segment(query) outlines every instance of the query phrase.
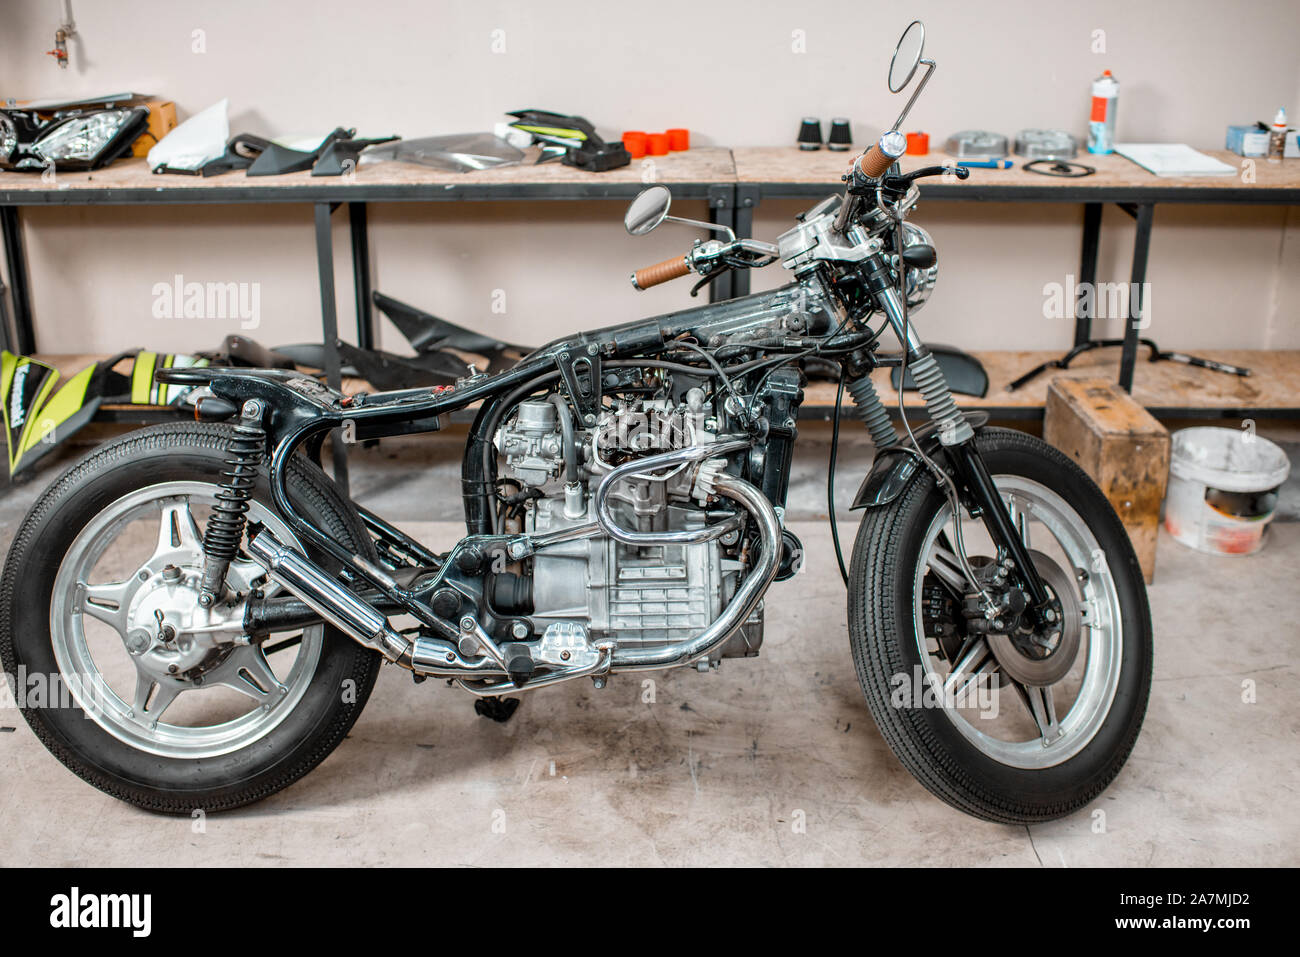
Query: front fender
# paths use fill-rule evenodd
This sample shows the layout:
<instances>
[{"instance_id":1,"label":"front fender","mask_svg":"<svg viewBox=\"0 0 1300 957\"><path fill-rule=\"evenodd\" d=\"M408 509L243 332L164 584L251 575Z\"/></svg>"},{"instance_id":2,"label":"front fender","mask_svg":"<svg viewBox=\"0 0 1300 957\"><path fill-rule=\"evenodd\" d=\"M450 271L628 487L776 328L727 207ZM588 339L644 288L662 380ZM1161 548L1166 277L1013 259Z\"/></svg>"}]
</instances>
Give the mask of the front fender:
<instances>
[{"instance_id":1,"label":"front fender","mask_svg":"<svg viewBox=\"0 0 1300 957\"><path fill-rule=\"evenodd\" d=\"M895 445L878 451L871 469L863 481L851 505L852 510L888 505L903 491L918 471L925 468L921 458L914 449L903 445ZM913 431L916 442L927 455L936 454L941 447L937 423L931 422ZM989 414L980 410L963 413L973 429L978 429L988 422Z\"/></svg>"}]
</instances>

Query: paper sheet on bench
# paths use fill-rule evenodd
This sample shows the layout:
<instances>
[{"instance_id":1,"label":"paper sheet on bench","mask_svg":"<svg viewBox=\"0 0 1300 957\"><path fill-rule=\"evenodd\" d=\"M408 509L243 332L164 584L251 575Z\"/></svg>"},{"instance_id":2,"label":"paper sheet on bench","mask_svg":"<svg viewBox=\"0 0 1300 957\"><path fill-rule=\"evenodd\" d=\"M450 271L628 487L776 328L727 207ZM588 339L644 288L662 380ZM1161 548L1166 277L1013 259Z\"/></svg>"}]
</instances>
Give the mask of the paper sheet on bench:
<instances>
[{"instance_id":1,"label":"paper sheet on bench","mask_svg":"<svg viewBox=\"0 0 1300 957\"><path fill-rule=\"evenodd\" d=\"M1169 177L1185 176L1230 175L1237 171L1233 167L1196 150L1185 144L1116 144L1115 151L1158 176Z\"/></svg>"}]
</instances>

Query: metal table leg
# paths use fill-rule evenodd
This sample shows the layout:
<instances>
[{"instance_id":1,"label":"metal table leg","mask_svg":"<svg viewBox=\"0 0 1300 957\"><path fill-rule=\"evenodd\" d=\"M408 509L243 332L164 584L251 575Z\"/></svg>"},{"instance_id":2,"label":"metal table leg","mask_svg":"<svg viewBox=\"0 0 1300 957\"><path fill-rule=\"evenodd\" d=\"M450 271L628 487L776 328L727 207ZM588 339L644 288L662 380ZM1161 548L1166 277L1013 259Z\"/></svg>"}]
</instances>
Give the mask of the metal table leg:
<instances>
[{"instance_id":1,"label":"metal table leg","mask_svg":"<svg viewBox=\"0 0 1300 957\"><path fill-rule=\"evenodd\" d=\"M322 328L327 385L336 389L341 388L341 362L337 347L338 331L331 223L332 206L328 201L314 204L315 235L322 310ZM344 494L348 494L347 450L339 430L335 430L331 444L334 479Z\"/></svg>"},{"instance_id":2,"label":"metal table leg","mask_svg":"<svg viewBox=\"0 0 1300 957\"><path fill-rule=\"evenodd\" d=\"M1079 277L1079 300L1076 304L1076 325L1073 347L1059 359L1040 364L1008 384L1007 391L1015 391L1045 371L1054 368L1064 369L1080 354L1089 350L1116 344L1116 340L1092 339L1091 323L1099 297L1096 287L1096 275L1102 208L1101 203L1087 203L1085 207L1084 228ZM1126 323L1122 344L1118 382L1125 390L1131 392L1141 330L1143 326L1142 293L1148 259L1154 204L1117 203L1123 210L1135 219L1137 226L1134 247L1128 305L1125 311ZM1091 289L1092 309L1083 308L1084 289Z\"/></svg>"},{"instance_id":3,"label":"metal table leg","mask_svg":"<svg viewBox=\"0 0 1300 957\"><path fill-rule=\"evenodd\" d=\"M1135 217L1136 227L1129 294L1129 298L1121 357L1118 382L1125 391L1131 392L1141 328L1145 327L1142 296L1148 259L1154 208L1154 204L1144 203L1131 208L1124 206L1125 210Z\"/></svg>"},{"instance_id":4,"label":"metal table leg","mask_svg":"<svg viewBox=\"0 0 1300 957\"><path fill-rule=\"evenodd\" d=\"M6 267L13 304L13 335L11 340L6 329L7 344L18 354L29 355L35 352L36 344L31 304L30 286L20 221L17 207L3 205L0 209L0 236L3 240Z\"/></svg>"},{"instance_id":5,"label":"metal table leg","mask_svg":"<svg viewBox=\"0 0 1300 957\"><path fill-rule=\"evenodd\" d=\"M758 205L761 193L756 185L747 184L735 186L735 202L733 212L733 228L738 239L752 238L754 209ZM732 285L732 294L736 297L747 295L751 292L751 276L749 270L739 270L734 273Z\"/></svg>"},{"instance_id":6,"label":"metal table leg","mask_svg":"<svg viewBox=\"0 0 1300 957\"><path fill-rule=\"evenodd\" d=\"M735 230L735 188L729 184L721 184L708 187L709 221ZM735 296L734 288L737 277L735 273L723 274L708 285L709 302L727 301Z\"/></svg>"},{"instance_id":7,"label":"metal table leg","mask_svg":"<svg viewBox=\"0 0 1300 957\"><path fill-rule=\"evenodd\" d=\"M1084 207L1084 222L1080 265L1078 279L1078 301L1076 301L1076 322L1074 345L1078 346L1090 340L1092 335L1091 323L1096 302L1095 295L1088 300L1093 304L1092 308L1086 308L1083 301L1086 289L1095 289L1098 253L1103 209L1103 203L1087 203Z\"/></svg>"},{"instance_id":8,"label":"metal table leg","mask_svg":"<svg viewBox=\"0 0 1300 957\"><path fill-rule=\"evenodd\" d=\"M367 203L350 202L348 206L351 237L351 247L356 307L357 344L360 349L374 349L374 330L367 208Z\"/></svg>"}]
</instances>

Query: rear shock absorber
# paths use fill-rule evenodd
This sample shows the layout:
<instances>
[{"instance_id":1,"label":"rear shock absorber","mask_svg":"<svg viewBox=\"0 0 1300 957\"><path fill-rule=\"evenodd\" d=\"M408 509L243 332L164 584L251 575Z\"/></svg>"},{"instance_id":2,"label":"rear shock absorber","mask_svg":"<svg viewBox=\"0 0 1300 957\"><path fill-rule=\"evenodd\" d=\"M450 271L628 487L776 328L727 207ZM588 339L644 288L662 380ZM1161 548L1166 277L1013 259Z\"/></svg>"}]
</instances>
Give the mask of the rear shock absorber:
<instances>
[{"instance_id":1,"label":"rear shock absorber","mask_svg":"<svg viewBox=\"0 0 1300 957\"><path fill-rule=\"evenodd\" d=\"M217 501L209 518L203 540L204 563L198 604L209 608L224 591L227 571L241 544L246 522L246 514L265 448L266 434L262 426L263 404L256 400L248 400L242 406L240 419L228 444L228 454L222 474L223 480L216 495Z\"/></svg>"},{"instance_id":2,"label":"rear shock absorber","mask_svg":"<svg viewBox=\"0 0 1300 957\"><path fill-rule=\"evenodd\" d=\"M897 433L869 375L865 373L846 385L855 404L858 416L865 424L871 436L877 452L898 442Z\"/></svg>"}]
</instances>

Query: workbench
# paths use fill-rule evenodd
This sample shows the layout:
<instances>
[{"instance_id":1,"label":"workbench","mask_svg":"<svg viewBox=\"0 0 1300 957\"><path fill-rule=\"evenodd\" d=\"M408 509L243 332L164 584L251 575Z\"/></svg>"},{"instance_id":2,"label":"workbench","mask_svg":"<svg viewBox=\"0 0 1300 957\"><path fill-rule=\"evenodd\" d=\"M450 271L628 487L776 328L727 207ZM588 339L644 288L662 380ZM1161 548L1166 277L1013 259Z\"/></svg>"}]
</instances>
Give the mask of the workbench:
<instances>
[{"instance_id":1,"label":"workbench","mask_svg":"<svg viewBox=\"0 0 1300 957\"><path fill-rule=\"evenodd\" d=\"M14 303L13 330L0 329L0 339L10 351L38 355L60 368L75 372L67 358L39 353L33 299L28 282L19 219L19 208L39 206L215 205L257 203L312 204L328 381L342 386L337 352L338 324L330 214L344 204L348 209L355 294L356 341L363 349L374 346L367 212L369 203L571 200L629 200L652 181L670 186L676 199L706 200L712 221L732 227L741 238L752 235L753 213L765 199L815 199L842 189L840 177L855 154L781 147L726 148L700 147L596 175L556 163L511 166L471 173L451 173L403 163L364 165L348 177L314 178L307 172L249 179L240 171L213 178L150 174L142 158L121 161L94 173L59 173L52 184L35 175L0 172L0 224ZM1145 278L1155 205L1162 203L1203 204L1300 204L1300 161L1254 161L1255 182L1232 176L1171 179L1157 177L1119 156L1082 156L1077 161L1096 167L1095 175L1077 179L1053 178L1023 171L1019 157L1011 170L974 170L968 180L930 178L920 183L925 201L1051 202L1083 207L1079 283L1095 283L1102 208L1113 204L1136 219L1131 281L1139 290ZM1208 351L1207 357L1253 368L1255 375L1243 379L1167 362L1137 362L1139 322L1129 321L1120 358L1118 381L1157 416L1300 417L1300 351ZM986 409L1001 418L1041 418L1048 380L1057 375L1095 376L1114 363L1105 353L1084 353L1066 370L1050 370L1014 393L1004 388L1012 379L1056 353L1000 351L976 353L990 375L990 390L984 398L958 396L961 406ZM833 403L834 385L816 382L809 387L804 414L822 417ZM715 281L710 294L717 300L747 293L750 276L742 272ZM903 170L954 162L944 153L903 157ZM1091 337L1091 318L1083 314L1075 320L1075 344ZM106 415L146 419L159 411L106 408ZM892 409L897 400L880 370L882 395ZM1230 153L1206 151L1239 169L1242 159ZM906 394L906 404L917 405L915 393Z\"/></svg>"}]
</instances>

